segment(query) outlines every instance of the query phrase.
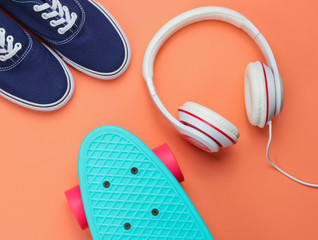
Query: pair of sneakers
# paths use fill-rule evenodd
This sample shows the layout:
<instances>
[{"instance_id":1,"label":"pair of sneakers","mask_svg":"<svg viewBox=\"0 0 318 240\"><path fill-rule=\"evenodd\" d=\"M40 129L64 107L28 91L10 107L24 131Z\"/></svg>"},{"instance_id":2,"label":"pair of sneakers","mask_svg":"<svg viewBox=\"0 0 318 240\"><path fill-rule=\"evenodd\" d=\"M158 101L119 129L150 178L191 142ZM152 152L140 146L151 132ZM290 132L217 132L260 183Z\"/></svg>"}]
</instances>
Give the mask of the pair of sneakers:
<instances>
[{"instance_id":1,"label":"pair of sneakers","mask_svg":"<svg viewBox=\"0 0 318 240\"><path fill-rule=\"evenodd\" d=\"M43 111L55 110L65 105L72 96L74 89L74 80L64 61L75 68L91 76L102 79L113 79L120 76L129 65L131 53L129 43L122 29L111 15L99 4L93 0L0 0L0 6L12 17L20 22L31 31L41 37L50 47L40 42L23 29L7 15L0 11L0 95L22 106L33 109Z\"/></svg>"}]
</instances>

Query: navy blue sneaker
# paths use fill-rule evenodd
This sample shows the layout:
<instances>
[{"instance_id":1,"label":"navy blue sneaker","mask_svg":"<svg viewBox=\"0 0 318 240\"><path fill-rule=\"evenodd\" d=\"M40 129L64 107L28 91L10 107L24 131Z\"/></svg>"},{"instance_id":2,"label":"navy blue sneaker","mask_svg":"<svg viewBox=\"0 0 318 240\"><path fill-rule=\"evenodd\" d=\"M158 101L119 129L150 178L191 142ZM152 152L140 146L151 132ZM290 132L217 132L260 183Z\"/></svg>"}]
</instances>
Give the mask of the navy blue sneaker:
<instances>
[{"instance_id":1,"label":"navy blue sneaker","mask_svg":"<svg viewBox=\"0 0 318 240\"><path fill-rule=\"evenodd\" d=\"M66 65L59 56L47 47L31 36L26 32L4 13L0 12L0 95L22 106L33 109L43 111L50 111L58 109L67 103L73 94L74 88L73 78Z\"/></svg>"},{"instance_id":2,"label":"navy blue sneaker","mask_svg":"<svg viewBox=\"0 0 318 240\"><path fill-rule=\"evenodd\" d=\"M100 79L113 79L119 77L127 68L130 62L131 54L129 43L124 33L121 28L112 16L99 4L93 0L0 0L0 5L9 13L25 25L32 31L40 36L50 44L62 57L68 64L87 74Z\"/></svg>"}]
</instances>

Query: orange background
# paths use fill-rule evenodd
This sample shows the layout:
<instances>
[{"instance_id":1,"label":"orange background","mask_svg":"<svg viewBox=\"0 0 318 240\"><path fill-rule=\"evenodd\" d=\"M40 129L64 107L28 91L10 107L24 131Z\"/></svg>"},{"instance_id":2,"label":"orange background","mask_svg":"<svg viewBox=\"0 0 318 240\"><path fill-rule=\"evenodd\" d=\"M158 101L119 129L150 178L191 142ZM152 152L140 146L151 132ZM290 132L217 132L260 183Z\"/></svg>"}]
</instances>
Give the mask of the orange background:
<instances>
[{"instance_id":1,"label":"orange background","mask_svg":"<svg viewBox=\"0 0 318 240\"><path fill-rule=\"evenodd\" d=\"M167 142L177 157L186 179L182 185L216 239L256 239L309 240L318 238L318 190L300 185L286 178L271 167L264 156L268 135L268 129L259 129L250 125L245 114L243 84L245 67L249 62L264 59L254 42L242 31L226 23L209 21L192 25L178 32L165 44L158 56L155 67L155 84L162 100L170 112L177 117L177 108L189 100L199 103L212 109L226 117L238 127L241 133L238 143L234 146L214 154L208 154L192 146L181 138L160 114L151 100L142 77L142 66L143 56L148 43L160 27L170 19L187 10L206 5L219 5L233 9L243 14L256 25L267 39L274 52L284 84L285 104L282 113L273 120L273 144L271 155L275 162L287 171L305 180L318 182L317 139L318 98L317 63L318 56L317 1L268 0L264 1L247 0L235 1L171 0L152 1L146 0L98 0L118 21L126 33L132 48L132 62L126 73L117 80L105 81L94 79L71 68L76 84L74 96L64 108L55 112L45 113L22 108L4 99L0 99L1 156L0 179L0 239L74 239L79 240L92 239L89 230L81 231L64 196L64 191L78 184L77 169L77 156L81 142L90 131L100 126L110 124L121 126L138 136L151 148Z\"/></svg>"}]
</instances>

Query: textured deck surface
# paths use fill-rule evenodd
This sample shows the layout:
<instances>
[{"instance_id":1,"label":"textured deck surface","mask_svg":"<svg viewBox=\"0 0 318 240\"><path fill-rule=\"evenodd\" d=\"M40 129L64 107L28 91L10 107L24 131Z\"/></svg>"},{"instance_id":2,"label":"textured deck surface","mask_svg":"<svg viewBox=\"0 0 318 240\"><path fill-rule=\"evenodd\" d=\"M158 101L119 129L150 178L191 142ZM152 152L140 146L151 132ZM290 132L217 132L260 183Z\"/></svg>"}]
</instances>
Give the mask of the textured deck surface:
<instances>
[{"instance_id":1,"label":"textured deck surface","mask_svg":"<svg viewBox=\"0 0 318 240\"><path fill-rule=\"evenodd\" d=\"M204 223L182 188L170 172L149 148L139 139L129 132L121 128L112 126L105 126L95 130L86 137L81 147L79 159L79 174L81 191L85 210L92 235L94 240L119 239L151 239L155 240L166 239L202 239L206 240L213 239Z\"/></svg>"}]
</instances>

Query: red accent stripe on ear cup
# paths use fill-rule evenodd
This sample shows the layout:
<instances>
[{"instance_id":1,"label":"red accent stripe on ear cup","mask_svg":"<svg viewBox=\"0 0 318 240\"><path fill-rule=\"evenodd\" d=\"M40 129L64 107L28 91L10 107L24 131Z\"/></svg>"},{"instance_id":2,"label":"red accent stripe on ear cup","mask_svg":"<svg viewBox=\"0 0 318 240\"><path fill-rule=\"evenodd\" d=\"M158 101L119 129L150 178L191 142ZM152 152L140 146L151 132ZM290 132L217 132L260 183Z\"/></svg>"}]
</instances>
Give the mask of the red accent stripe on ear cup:
<instances>
[{"instance_id":1,"label":"red accent stripe on ear cup","mask_svg":"<svg viewBox=\"0 0 318 240\"><path fill-rule=\"evenodd\" d=\"M264 66L262 62L261 64L262 66L265 79L266 91L266 100L267 106L266 115L266 119L265 124L266 124L268 120L269 108L269 104L268 89L268 85L266 72Z\"/></svg>"},{"instance_id":2,"label":"red accent stripe on ear cup","mask_svg":"<svg viewBox=\"0 0 318 240\"><path fill-rule=\"evenodd\" d=\"M203 122L213 128L217 131L224 135L227 138L234 144L237 142L228 135L221 130L217 128L213 125L201 118L189 112L182 109L178 109L178 110L187 114ZM208 135L208 136L214 140L211 136Z\"/></svg>"},{"instance_id":3,"label":"red accent stripe on ear cup","mask_svg":"<svg viewBox=\"0 0 318 240\"><path fill-rule=\"evenodd\" d=\"M189 123L184 121L179 121L185 125L187 125L199 131L205 135L210 138L215 142L216 142L219 147L223 147L223 145L214 138L205 132L200 129Z\"/></svg>"}]
</instances>

